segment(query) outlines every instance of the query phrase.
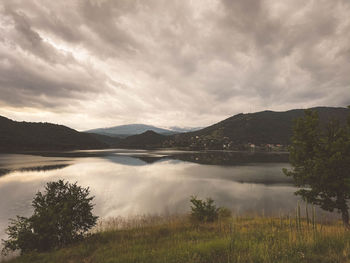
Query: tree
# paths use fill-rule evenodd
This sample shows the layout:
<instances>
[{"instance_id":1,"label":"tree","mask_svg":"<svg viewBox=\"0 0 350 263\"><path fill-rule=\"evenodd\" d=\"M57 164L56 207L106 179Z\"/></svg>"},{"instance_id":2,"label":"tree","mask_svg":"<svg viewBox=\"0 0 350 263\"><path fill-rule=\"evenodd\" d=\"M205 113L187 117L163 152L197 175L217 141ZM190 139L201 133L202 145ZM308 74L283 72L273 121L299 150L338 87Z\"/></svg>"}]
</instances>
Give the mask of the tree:
<instances>
[{"instance_id":1,"label":"tree","mask_svg":"<svg viewBox=\"0 0 350 263\"><path fill-rule=\"evenodd\" d=\"M317 112L306 110L304 117L300 118L295 122L290 151L290 162L292 166L292 170L283 169L285 175L293 177L296 186L302 188L294 193L301 196L305 200L319 206L324 210L332 212L336 210L341 213L344 226L349 230L349 206L348 202L350 198L350 115L347 125L340 125L339 121L335 120L331 120L326 127L320 127L319 119Z\"/></svg>"},{"instance_id":2,"label":"tree","mask_svg":"<svg viewBox=\"0 0 350 263\"><path fill-rule=\"evenodd\" d=\"M94 197L89 197L90 192L88 188L83 188L77 185L77 183L71 184L62 180L58 180L60 181L47 183L44 193L38 192L32 202L34 212L32 216L28 218L17 216L17 219L11 219L7 232L9 239L3 241L4 248L3 253L20 249L22 253L35 250L38 251L44 251L65 246L81 239L88 230L95 225L98 217L92 215L93 204L91 203Z\"/></svg>"}]
</instances>

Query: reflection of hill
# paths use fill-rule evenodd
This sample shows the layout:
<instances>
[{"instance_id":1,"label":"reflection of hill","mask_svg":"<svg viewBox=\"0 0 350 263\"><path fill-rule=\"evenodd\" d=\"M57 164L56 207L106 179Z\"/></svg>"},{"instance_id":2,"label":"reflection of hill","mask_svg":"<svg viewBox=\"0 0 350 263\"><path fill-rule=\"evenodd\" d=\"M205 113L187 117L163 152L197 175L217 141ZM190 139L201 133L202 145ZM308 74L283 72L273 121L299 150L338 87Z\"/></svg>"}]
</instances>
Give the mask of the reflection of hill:
<instances>
[{"instance_id":1,"label":"reflection of hill","mask_svg":"<svg viewBox=\"0 0 350 263\"><path fill-rule=\"evenodd\" d=\"M148 164L152 164L156 162L158 162L165 159L168 159L168 156L157 157L155 156L139 156L141 157L136 157L139 159L147 163Z\"/></svg>"},{"instance_id":2,"label":"reflection of hill","mask_svg":"<svg viewBox=\"0 0 350 263\"><path fill-rule=\"evenodd\" d=\"M78 158L85 157L94 157L107 159L113 162L128 165L140 165L151 164L162 160L169 159L212 165L225 165L229 166L236 165L240 165L250 163L287 163L289 157L288 153L282 152L245 152L223 151L201 151L197 152L189 151L154 151L120 150L107 150L105 151L83 151L61 152L38 152L39 156L52 157Z\"/></svg>"},{"instance_id":3,"label":"reflection of hill","mask_svg":"<svg viewBox=\"0 0 350 263\"><path fill-rule=\"evenodd\" d=\"M150 156L146 156L144 155L140 156L134 155L130 156L124 155L113 155L115 156L111 156L105 157L105 158L112 162L124 165L134 166L138 166L156 163L157 162L163 159L167 158L168 157Z\"/></svg>"},{"instance_id":4,"label":"reflection of hill","mask_svg":"<svg viewBox=\"0 0 350 263\"><path fill-rule=\"evenodd\" d=\"M240 165L248 163L284 163L290 161L288 160L289 156L288 153L262 153L240 152L236 152L214 151L212 152L195 152L178 154L170 157L172 158L184 161L193 162L201 164L220 165Z\"/></svg>"},{"instance_id":5,"label":"reflection of hill","mask_svg":"<svg viewBox=\"0 0 350 263\"><path fill-rule=\"evenodd\" d=\"M261 162L259 163L244 163L233 165L185 165L186 168L183 175L191 177L195 180L214 181L218 182L223 181L254 185L254 184L263 185L270 185L272 186L277 185L281 186L282 185L289 186L293 185L293 179L284 175L281 169L291 167L288 163L283 162L279 163L269 162Z\"/></svg>"},{"instance_id":6,"label":"reflection of hill","mask_svg":"<svg viewBox=\"0 0 350 263\"><path fill-rule=\"evenodd\" d=\"M11 172L11 170L7 169L0 169L0 176L1 176L5 175Z\"/></svg>"},{"instance_id":7,"label":"reflection of hill","mask_svg":"<svg viewBox=\"0 0 350 263\"><path fill-rule=\"evenodd\" d=\"M200 175L200 178L210 179L223 180L245 184L254 184L270 186L278 185L279 186L283 186L281 185L287 186L294 185L292 178L285 176L282 172L282 167L271 167L271 169L262 166L258 167L250 167L247 169L243 169L245 168L241 166L236 170L231 171L231 174L222 174L218 175L217 173L208 174L203 176L203 174Z\"/></svg>"},{"instance_id":8,"label":"reflection of hill","mask_svg":"<svg viewBox=\"0 0 350 263\"><path fill-rule=\"evenodd\" d=\"M104 156L103 157L113 162L125 165L141 165L152 164L164 160L176 160L196 163L201 164L214 165L235 166L247 164L252 163L288 163L288 153L261 153L239 152L226 152L222 151L202 152L187 152L175 153L164 155L163 156L161 151L160 151L150 154L145 153L143 154L133 154L131 151L130 156L126 153L114 155Z\"/></svg>"},{"instance_id":9,"label":"reflection of hill","mask_svg":"<svg viewBox=\"0 0 350 263\"><path fill-rule=\"evenodd\" d=\"M55 165L46 165L30 167L26 167L15 169L0 169L0 176L2 176L10 173L20 171L18 172L36 171L46 171L62 169L69 166L71 164L59 164Z\"/></svg>"},{"instance_id":10,"label":"reflection of hill","mask_svg":"<svg viewBox=\"0 0 350 263\"><path fill-rule=\"evenodd\" d=\"M113 156L111 155L104 158L111 162L118 164L130 166L140 166L148 164L139 159L132 156L113 155Z\"/></svg>"}]
</instances>

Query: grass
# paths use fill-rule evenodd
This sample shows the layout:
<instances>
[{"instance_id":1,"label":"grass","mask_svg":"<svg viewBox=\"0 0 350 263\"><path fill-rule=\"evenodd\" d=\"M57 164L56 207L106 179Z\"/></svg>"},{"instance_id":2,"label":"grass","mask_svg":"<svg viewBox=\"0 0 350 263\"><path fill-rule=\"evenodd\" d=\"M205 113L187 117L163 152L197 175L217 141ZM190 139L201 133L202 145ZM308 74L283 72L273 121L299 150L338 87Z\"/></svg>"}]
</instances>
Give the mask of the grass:
<instances>
[{"instance_id":1,"label":"grass","mask_svg":"<svg viewBox=\"0 0 350 263\"><path fill-rule=\"evenodd\" d=\"M242 217L231 217L214 223L200 224L195 224L190 221L188 216L176 216L172 217L140 217L129 220L118 218L103 221L94 229L93 234L81 242L65 248L47 253L35 253L27 254L9 261L13 263L28 263L39 262L56 263L60 262L69 263L90 263L94 262L109 263L148 262L152 263L163 262L177 262L181 263L188 262L216 262L250 262L254 263L261 262L318 262L350 262L350 231L345 231L340 222L335 222L328 224L309 224L305 219L292 220L288 218Z\"/></svg>"}]
</instances>

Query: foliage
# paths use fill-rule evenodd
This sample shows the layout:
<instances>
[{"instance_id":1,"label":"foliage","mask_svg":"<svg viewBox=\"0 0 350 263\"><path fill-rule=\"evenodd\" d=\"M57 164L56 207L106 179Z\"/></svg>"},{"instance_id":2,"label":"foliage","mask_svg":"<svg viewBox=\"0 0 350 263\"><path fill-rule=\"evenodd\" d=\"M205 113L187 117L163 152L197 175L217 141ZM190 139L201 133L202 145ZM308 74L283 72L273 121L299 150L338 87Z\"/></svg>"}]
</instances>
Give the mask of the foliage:
<instances>
[{"instance_id":1,"label":"foliage","mask_svg":"<svg viewBox=\"0 0 350 263\"><path fill-rule=\"evenodd\" d=\"M298 109L284 112L280 112L264 111L260 112L236 115L205 128L194 132L178 134L168 137L166 147L188 147L192 149L205 149L220 150L224 149L237 150L246 150L245 144L252 143L258 146L269 144L280 144L285 145L290 144L290 138L292 134L293 119L303 116L303 110ZM344 108L318 107L313 109L319 112L321 124L325 123L329 119L333 117L340 119L341 123L345 123L349 110ZM224 143L227 147L222 147Z\"/></svg>"},{"instance_id":2,"label":"foliage","mask_svg":"<svg viewBox=\"0 0 350 263\"><path fill-rule=\"evenodd\" d=\"M348 201L350 197L350 119L347 126L341 126L338 121L333 120L328 123L325 129L320 126L317 112L307 110L304 117L297 120L294 126L294 132L290 149L290 162L294 169L288 171L284 168L284 173L288 176L293 176L296 186L302 188L295 193L300 196L305 200L311 203L318 205L323 209L329 211L337 210L341 213L344 225L348 228L349 224Z\"/></svg>"},{"instance_id":3,"label":"foliage","mask_svg":"<svg viewBox=\"0 0 350 263\"><path fill-rule=\"evenodd\" d=\"M57 150L84 149L100 149L108 147L108 145L98 138L86 133L76 131L65 126L47 123L16 122L0 116L0 152L26 151L30 150L33 151L48 150L52 151Z\"/></svg>"},{"instance_id":4,"label":"foliage","mask_svg":"<svg viewBox=\"0 0 350 263\"><path fill-rule=\"evenodd\" d=\"M220 207L218 210L218 218L221 219L227 219L232 217L232 211L229 209L225 207Z\"/></svg>"},{"instance_id":5,"label":"foliage","mask_svg":"<svg viewBox=\"0 0 350 263\"><path fill-rule=\"evenodd\" d=\"M337 223L321 225L317 223L317 231L308 230L306 220L301 220L301 230L297 229L294 222L290 223L287 218L255 217L235 217L228 221L219 221L208 224L195 225L187 221L185 217L178 217L161 218L150 225L143 225L144 217L131 228L105 231L94 234L80 242L64 248L46 253L28 253L7 263L59 263L63 262L86 263L108 262L119 263L131 263L135 262L154 263L176 263L180 262L203 263L213 262L218 263L235 263L258 262L265 263L278 262L299 263L304 262L313 263L350 262L350 231L345 231L341 225Z\"/></svg>"},{"instance_id":6,"label":"foliage","mask_svg":"<svg viewBox=\"0 0 350 263\"><path fill-rule=\"evenodd\" d=\"M9 240L3 241L4 247L3 253L20 249L22 253L35 250L40 251L44 251L65 246L81 239L88 230L96 224L97 217L92 215L93 204L90 204L94 197L89 197L89 188L83 188L77 185L77 183L71 184L61 180L47 183L44 193L38 192L32 202L34 212L32 216L28 218L17 216L17 219L12 219L7 230Z\"/></svg>"},{"instance_id":7,"label":"foliage","mask_svg":"<svg viewBox=\"0 0 350 263\"><path fill-rule=\"evenodd\" d=\"M32 226L29 218L19 216L18 215L16 219L10 219L10 224L7 229L7 233L9 237L8 241L4 241L4 251L3 249L4 254L6 254L5 252L9 250L13 251L18 249L22 249L22 252L26 252L35 249L35 242L36 244L35 237L32 231Z\"/></svg>"},{"instance_id":8,"label":"foliage","mask_svg":"<svg viewBox=\"0 0 350 263\"><path fill-rule=\"evenodd\" d=\"M190 200L192 204L191 209L191 215L192 219L198 222L213 222L217 220L219 214L219 210L214 203L214 200L210 198L207 198L206 201L198 199L197 198L196 196L192 196Z\"/></svg>"}]
</instances>

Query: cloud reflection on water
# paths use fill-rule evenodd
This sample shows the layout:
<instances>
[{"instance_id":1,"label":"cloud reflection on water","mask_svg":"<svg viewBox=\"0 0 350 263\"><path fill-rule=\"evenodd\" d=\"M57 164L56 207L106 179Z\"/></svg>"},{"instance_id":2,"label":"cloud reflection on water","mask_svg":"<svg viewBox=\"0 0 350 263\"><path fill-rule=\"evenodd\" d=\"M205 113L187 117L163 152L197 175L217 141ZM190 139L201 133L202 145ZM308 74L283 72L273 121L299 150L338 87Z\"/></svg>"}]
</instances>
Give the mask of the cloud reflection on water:
<instances>
[{"instance_id":1,"label":"cloud reflection on water","mask_svg":"<svg viewBox=\"0 0 350 263\"><path fill-rule=\"evenodd\" d=\"M94 209L95 213L103 218L113 216L129 216L137 214L146 214L181 213L189 211L189 199L192 194L202 198L209 197L214 198L218 205L226 206L239 213L252 212L274 213L279 210L290 211L295 207L296 197L292 194L295 190L288 179L282 174L281 169L287 165L282 163L260 163L230 166L205 165L168 159L162 159L151 164L136 158L124 156L113 155L106 158L78 158L71 161L71 165L52 170L20 170L14 171L0 178L0 199L5 201L0 204L0 226L2 233L8 222L8 218L18 215L29 215L31 211L31 201L36 192L42 189L48 181L63 179L73 182L77 181L79 185L90 188L96 204Z\"/></svg>"},{"instance_id":2,"label":"cloud reflection on water","mask_svg":"<svg viewBox=\"0 0 350 263\"><path fill-rule=\"evenodd\" d=\"M296 189L293 185L292 180L282 173L282 168L290 165L284 162L252 162L236 163L232 165L211 165L191 162L174 157L177 153L164 152L160 153L141 151L134 152L117 151L81 153L76 156L71 153L56 154L51 152L48 157L17 155L0 155L0 169L10 169L9 173L0 177L0 233L0 239L5 237L4 231L8 223L8 219L20 215L27 216L31 214L31 201L38 190L42 191L47 182L62 179L72 182L76 182L83 187L90 187L91 194L95 196L95 201L94 213L103 218L118 216L130 216L144 214L162 214L183 213L189 211L190 207L189 199L191 195L196 195L201 198L212 197L216 202L218 206L225 206L240 214L252 213L256 214L277 215L281 213L292 213L295 209L298 198L293 194ZM57 165L55 169L39 169L44 166Z\"/></svg>"}]
</instances>

